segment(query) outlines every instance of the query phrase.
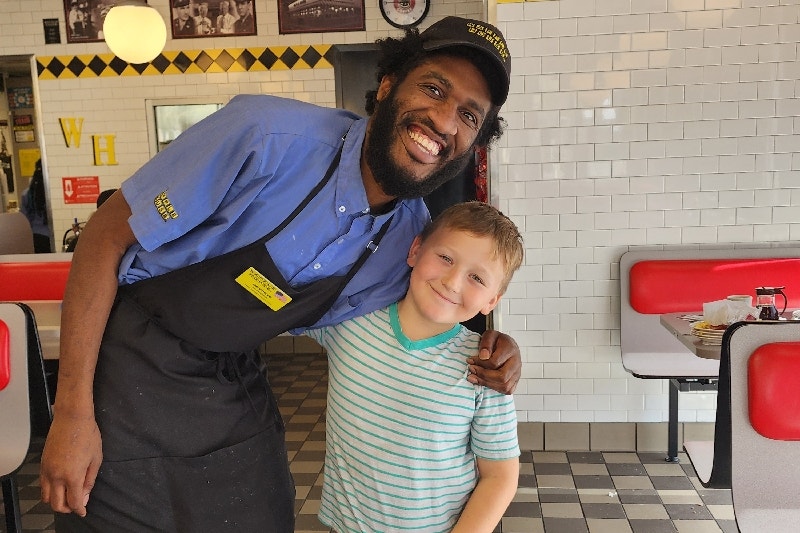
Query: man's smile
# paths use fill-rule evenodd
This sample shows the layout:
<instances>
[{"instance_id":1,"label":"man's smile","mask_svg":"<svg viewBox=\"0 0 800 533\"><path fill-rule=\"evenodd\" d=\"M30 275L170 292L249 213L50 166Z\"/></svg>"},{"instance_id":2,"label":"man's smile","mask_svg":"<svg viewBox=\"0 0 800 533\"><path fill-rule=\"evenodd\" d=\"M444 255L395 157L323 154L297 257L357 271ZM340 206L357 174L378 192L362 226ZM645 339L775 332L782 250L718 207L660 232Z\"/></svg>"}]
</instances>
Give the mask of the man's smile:
<instances>
[{"instance_id":1,"label":"man's smile","mask_svg":"<svg viewBox=\"0 0 800 533\"><path fill-rule=\"evenodd\" d=\"M430 155L438 156L442 148L440 144L416 129L409 128L408 133L410 138L421 148Z\"/></svg>"}]
</instances>

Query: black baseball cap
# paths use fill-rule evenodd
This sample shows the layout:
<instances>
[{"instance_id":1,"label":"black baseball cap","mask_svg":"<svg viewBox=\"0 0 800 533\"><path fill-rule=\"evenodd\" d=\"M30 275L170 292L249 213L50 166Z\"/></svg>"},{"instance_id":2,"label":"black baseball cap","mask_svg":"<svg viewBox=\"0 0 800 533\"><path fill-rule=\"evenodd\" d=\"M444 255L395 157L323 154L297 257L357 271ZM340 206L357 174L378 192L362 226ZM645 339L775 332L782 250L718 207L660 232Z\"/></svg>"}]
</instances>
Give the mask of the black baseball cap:
<instances>
[{"instance_id":1,"label":"black baseball cap","mask_svg":"<svg viewBox=\"0 0 800 533\"><path fill-rule=\"evenodd\" d=\"M488 63L494 67L488 72L483 72L492 93L492 104L500 106L506 101L509 90L511 67L511 58L504 35L494 26L485 22L453 16L447 16L420 33L423 43L423 48L430 51L441 50L452 47L466 46L481 52L492 61Z\"/></svg>"}]
</instances>

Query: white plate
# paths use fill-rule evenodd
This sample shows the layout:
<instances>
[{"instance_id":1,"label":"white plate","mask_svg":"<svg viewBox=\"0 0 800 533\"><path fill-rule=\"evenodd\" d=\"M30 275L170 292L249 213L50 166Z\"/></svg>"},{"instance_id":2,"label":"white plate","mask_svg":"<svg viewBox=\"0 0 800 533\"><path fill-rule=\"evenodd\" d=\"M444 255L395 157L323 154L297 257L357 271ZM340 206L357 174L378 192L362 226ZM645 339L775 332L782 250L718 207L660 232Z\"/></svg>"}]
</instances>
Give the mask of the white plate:
<instances>
[{"instance_id":1,"label":"white plate","mask_svg":"<svg viewBox=\"0 0 800 533\"><path fill-rule=\"evenodd\" d=\"M700 339L702 344L713 346L720 346L722 341L722 337L725 333L725 329L714 329L707 327L707 323L701 321L692 325L692 334Z\"/></svg>"}]
</instances>

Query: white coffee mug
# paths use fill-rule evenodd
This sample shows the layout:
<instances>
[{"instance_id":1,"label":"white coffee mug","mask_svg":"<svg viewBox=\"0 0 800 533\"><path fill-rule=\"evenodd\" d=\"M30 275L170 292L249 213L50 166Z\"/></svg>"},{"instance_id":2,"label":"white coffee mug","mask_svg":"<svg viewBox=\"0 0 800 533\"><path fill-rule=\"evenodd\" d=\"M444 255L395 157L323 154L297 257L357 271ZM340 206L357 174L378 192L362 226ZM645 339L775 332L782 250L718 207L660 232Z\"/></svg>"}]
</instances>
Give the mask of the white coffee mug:
<instances>
[{"instance_id":1,"label":"white coffee mug","mask_svg":"<svg viewBox=\"0 0 800 533\"><path fill-rule=\"evenodd\" d=\"M727 300L735 302L745 302L748 306L752 306L752 295L727 295Z\"/></svg>"}]
</instances>

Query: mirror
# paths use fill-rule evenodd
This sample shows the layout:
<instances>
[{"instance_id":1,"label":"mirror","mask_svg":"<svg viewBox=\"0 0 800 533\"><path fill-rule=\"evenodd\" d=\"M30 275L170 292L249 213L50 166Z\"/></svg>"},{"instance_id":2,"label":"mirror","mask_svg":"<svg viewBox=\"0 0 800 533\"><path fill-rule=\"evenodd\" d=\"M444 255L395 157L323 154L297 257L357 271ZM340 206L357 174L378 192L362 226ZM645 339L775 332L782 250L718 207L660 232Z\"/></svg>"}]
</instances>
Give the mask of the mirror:
<instances>
[{"instance_id":1,"label":"mirror","mask_svg":"<svg viewBox=\"0 0 800 533\"><path fill-rule=\"evenodd\" d=\"M53 221L47 164L42 158L43 148L40 144L41 139L40 104L38 100L38 77L33 55L7 55L0 58L0 212L21 210L24 196L41 158L41 175L44 188L35 195L25 194L29 200L26 213L33 227L36 250L42 252L53 250Z\"/></svg>"}]
</instances>

